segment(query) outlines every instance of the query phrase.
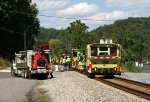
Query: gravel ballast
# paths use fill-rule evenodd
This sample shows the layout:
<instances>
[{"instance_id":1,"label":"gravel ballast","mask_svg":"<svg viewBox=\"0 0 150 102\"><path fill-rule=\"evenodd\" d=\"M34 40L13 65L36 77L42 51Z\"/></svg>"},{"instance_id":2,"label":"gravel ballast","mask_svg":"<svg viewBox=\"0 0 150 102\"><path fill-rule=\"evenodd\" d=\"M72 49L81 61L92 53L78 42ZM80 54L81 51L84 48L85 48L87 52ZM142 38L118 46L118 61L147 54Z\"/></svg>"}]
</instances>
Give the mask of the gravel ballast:
<instances>
[{"instance_id":1,"label":"gravel ballast","mask_svg":"<svg viewBox=\"0 0 150 102\"><path fill-rule=\"evenodd\" d=\"M76 72L72 71L67 71L63 72L54 72L54 78L46 80L43 80L44 84L39 87L42 88L53 100L53 102L144 102L143 100L138 97L134 98L120 91L116 90L115 90L112 88L106 87L106 85L96 81L94 79L90 79Z\"/></svg>"}]
</instances>

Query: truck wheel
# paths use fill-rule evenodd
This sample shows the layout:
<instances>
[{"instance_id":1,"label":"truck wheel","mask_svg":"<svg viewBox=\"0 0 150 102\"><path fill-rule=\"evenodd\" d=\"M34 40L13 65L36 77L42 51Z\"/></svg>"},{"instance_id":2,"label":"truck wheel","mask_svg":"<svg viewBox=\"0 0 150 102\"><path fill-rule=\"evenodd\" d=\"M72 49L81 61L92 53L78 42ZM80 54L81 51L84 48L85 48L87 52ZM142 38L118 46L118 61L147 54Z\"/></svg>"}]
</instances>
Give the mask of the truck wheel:
<instances>
[{"instance_id":1,"label":"truck wheel","mask_svg":"<svg viewBox=\"0 0 150 102\"><path fill-rule=\"evenodd\" d=\"M27 79L28 77L28 73L27 69L24 69L23 75L24 73L23 78Z\"/></svg>"},{"instance_id":2,"label":"truck wheel","mask_svg":"<svg viewBox=\"0 0 150 102\"><path fill-rule=\"evenodd\" d=\"M12 65L11 67L11 75L14 76L15 76L14 73Z\"/></svg>"},{"instance_id":3,"label":"truck wheel","mask_svg":"<svg viewBox=\"0 0 150 102\"><path fill-rule=\"evenodd\" d=\"M40 77L46 79L48 78L48 74L44 74L43 77Z\"/></svg>"},{"instance_id":4,"label":"truck wheel","mask_svg":"<svg viewBox=\"0 0 150 102\"><path fill-rule=\"evenodd\" d=\"M95 78L95 74L94 73L90 73L89 72L88 77L92 79Z\"/></svg>"},{"instance_id":5,"label":"truck wheel","mask_svg":"<svg viewBox=\"0 0 150 102\"><path fill-rule=\"evenodd\" d=\"M113 73L111 76L112 79L115 77Z\"/></svg>"},{"instance_id":6,"label":"truck wheel","mask_svg":"<svg viewBox=\"0 0 150 102\"><path fill-rule=\"evenodd\" d=\"M24 78L27 79L27 73L25 71L25 75Z\"/></svg>"},{"instance_id":7,"label":"truck wheel","mask_svg":"<svg viewBox=\"0 0 150 102\"><path fill-rule=\"evenodd\" d=\"M21 77L24 78L25 74L24 76L24 72L21 72Z\"/></svg>"},{"instance_id":8,"label":"truck wheel","mask_svg":"<svg viewBox=\"0 0 150 102\"><path fill-rule=\"evenodd\" d=\"M31 73L29 69L27 69L27 78L29 79L30 78L31 79L32 78Z\"/></svg>"},{"instance_id":9,"label":"truck wheel","mask_svg":"<svg viewBox=\"0 0 150 102\"><path fill-rule=\"evenodd\" d=\"M23 78L26 78L26 70L24 68L23 74Z\"/></svg>"},{"instance_id":10,"label":"truck wheel","mask_svg":"<svg viewBox=\"0 0 150 102\"><path fill-rule=\"evenodd\" d=\"M114 74L109 74L111 75L107 75L107 78L113 79L115 77Z\"/></svg>"},{"instance_id":11,"label":"truck wheel","mask_svg":"<svg viewBox=\"0 0 150 102\"><path fill-rule=\"evenodd\" d=\"M29 69L26 69L25 72L25 77L23 77L27 79L30 78L30 73Z\"/></svg>"}]
</instances>

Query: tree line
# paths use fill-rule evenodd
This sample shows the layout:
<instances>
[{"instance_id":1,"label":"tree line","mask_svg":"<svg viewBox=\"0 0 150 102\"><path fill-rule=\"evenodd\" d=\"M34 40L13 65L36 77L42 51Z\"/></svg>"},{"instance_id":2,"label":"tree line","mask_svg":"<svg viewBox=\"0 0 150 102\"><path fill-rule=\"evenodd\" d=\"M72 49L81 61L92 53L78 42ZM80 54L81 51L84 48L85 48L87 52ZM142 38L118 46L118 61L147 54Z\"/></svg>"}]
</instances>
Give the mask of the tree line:
<instances>
[{"instance_id":1,"label":"tree line","mask_svg":"<svg viewBox=\"0 0 150 102\"><path fill-rule=\"evenodd\" d=\"M14 53L21 50L24 50L24 36L26 33L26 41L27 49L32 49L34 44L33 36L38 35L38 36L42 43L49 43L51 48L51 54L54 56L59 56L64 53L68 53L70 52L72 48L85 49L86 45L90 43L99 43L100 38L108 38L113 39L113 42L122 44L122 62L124 63L128 61L136 61L149 60L150 58L150 17L139 17L135 18L131 17L127 19L115 21L113 24L101 26L91 31L88 31L88 27L84 22L83 24L80 20L76 20L70 23L70 24L66 29L62 29L58 30L53 28L48 28L40 27L38 17L37 19L38 9L35 4L32 3L32 0L1 0L0 5L0 32L1 36L0 37L0 57L3 57L9 59L13 58Z\"/></svg>"},{"instance_id":2,"label":"tree line","mask_svg":"<svg viewBox=\"0 0 150 102\"><path fill-rule=\"evenodd\" d=\"M121 44L122 48L122 63L124 63L130 61L142 61L149 60L150 58L150 17L139 17L135 18L131 17L130 18L122 20L118 20L113 23L113 24L101 26L91 31L88 31L88 27L83 23L79 20L77 20L71 23L70 24L66 29L57 30L52 28L47 29L45 28L41 28L40 31L41 32L40 35L41 38L48 37L49 39L45 40L50 43L51 51L52 55L57 56L59 56L64 53L68 53L70 52L72 48L80 48L84 49L88 43L99 43L99 40L103 38L107 38L112 39L114 43L118 43Z\"/></svg>"}]
</instances>

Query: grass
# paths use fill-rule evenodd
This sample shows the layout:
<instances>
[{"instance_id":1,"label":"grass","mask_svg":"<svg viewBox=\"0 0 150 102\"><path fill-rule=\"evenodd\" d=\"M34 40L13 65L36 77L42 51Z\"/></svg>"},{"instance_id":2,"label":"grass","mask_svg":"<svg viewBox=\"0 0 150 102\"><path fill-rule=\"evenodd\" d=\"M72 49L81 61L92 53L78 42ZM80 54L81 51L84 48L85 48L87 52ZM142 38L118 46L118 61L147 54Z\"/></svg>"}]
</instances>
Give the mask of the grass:
<instances>
[{"instance_id":1,"label":"grass","mask_svg":"<svg viewBox=\"0 0 150 102\"><path fill-rule=\"evenodd\" d=\"M143 72L143 69L141 68L137 68L134 66L133 66L132 62L127 62L126 64L122 64L121 66L122 70L122 72L131 72L138 73Z\"/></svg>"},{"instance_id":2,"label":"grass","mask_svg":"<svg viewBox=\"0 0 150 102\"><path fill-rule=\"evenodd\" d=\"M52 102L52 99L46 94L41 94L36 97L34 102Z\"/></svg>"},{"instance_id":3,"label":"grass","mask_svg":"<svg viewBox=\"0 0 150 102\"><path fill-rule=\"evenodd\" d=\"M36 85L35 84L34 97L34 102L52 102L52 99L48 96L50 95L46 94L46 92L42 89L37 86L39 86L44 84L43 81L39 81L39 79Z\"/></svg>"},{"instance_id":4,"label":"grass","mask_svg":"<svg viewBox=\"0 0 150 102\"><path fill-rule=\"evenodd\" d=\"M3 69L10 67L12 64L6 59L4 59L0 58L0 70Z\"/></svg>"},{"instance_id":5,"label":"grass","mask_svg":"<svg viewBox=\"0 0 150 102\"><path fill-rule=\"evenodd\" d=\"M38 80L35 86L36 87L37 87L44 84L43 81Z\"/></svg>"}]
</instances>

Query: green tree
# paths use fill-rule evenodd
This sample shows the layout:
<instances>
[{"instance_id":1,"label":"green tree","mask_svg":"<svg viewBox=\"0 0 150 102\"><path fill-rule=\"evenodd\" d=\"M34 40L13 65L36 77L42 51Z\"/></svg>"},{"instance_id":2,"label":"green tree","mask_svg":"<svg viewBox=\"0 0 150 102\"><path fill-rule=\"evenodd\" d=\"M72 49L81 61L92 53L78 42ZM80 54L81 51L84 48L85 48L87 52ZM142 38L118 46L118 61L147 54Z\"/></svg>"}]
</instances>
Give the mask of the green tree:
<instances>
[{"instance_id":1,"label":"green tree","mask_svg":"<svg viewBox=\"0 0 150 102\"><path fill-rule=\"evenodd\" d=\"M58 38L59 33L60 35L60 30L57 30L53 28L47 28L41 27L40 30L39 36L38 36L40 40L40 41L44 43L49 41L49 39L53 39Z\"/></svg>"},{"instance_id":2,"label":"green tree","mask_svg":"<svg viewBox=\"0 0 150 102\"><path fill-rule=\"evenodd\" d=\"M50 47L50 51L53 57L54 56L59 56L64 53L64 46L60 40L58 39L50 39L49 42Z\"/></svg>"},{"instance_id":3,"label":"green tree","mask_svg":"<svg viewBox=\"0 0 150 102\"><path fill-rule=\"evenodd\" d=\"M83 46L84 39L83 38L87 31L88 27L83 23L82 24L80 20L77 20L71 23L70 24L70 25L67 29L67 31L69 35L68 34L69 38L71 44L72 42L72 47L75 48L82 48Z\"/></svg>"},{"instance_id":4,"label":"green tree","mask_svg":"<svg viewBox=\"0 0 150 102\"><path fill-rule=\"evenodd\" d=\"M34 45L32 35L37 35L39 31L39 21L36 16L37 16L38 12L36 5L31 3L33 1L31 0L1 0L0 5L0 31L1 35L0 40L0 49L4 49L2 50L0 50L0 56L2 56L8 58L12 58L15 52L17 52L20 50L24 50L24 41L23 43L24 35L25 30L26 32L27 48L31 50L33 43Z\"/></svg>"}]
</instances>

